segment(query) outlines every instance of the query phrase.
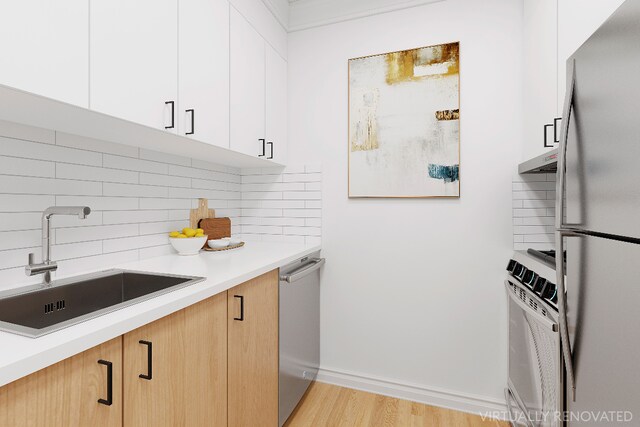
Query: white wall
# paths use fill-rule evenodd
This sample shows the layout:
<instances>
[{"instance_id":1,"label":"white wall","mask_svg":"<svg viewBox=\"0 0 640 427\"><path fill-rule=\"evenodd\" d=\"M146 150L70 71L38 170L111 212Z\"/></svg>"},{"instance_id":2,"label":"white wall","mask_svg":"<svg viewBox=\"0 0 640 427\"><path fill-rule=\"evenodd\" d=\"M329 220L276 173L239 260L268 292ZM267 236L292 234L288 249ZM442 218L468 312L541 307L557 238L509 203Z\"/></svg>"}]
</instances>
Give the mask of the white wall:
<instances>
[{"instance_id":1,"label":"white wall","mask_svg":"<svg viewBox=\"0 0 640 427\"><path fill-rule=\"evenodd\" d=\"M521 146L522 116L521 46L522 2L509 0L452 0L293 33L289 37L289 112L290 158L293 163L323 161L323 253L328 260L322 283L322 363L324 379L409 397L474 410L462 401L479 403L503 402L502 391L506 381L506 302L503 285L504 269L512 251L512 177ZM349 58L453 41L461 42L461 198L457 200L371 200L347 199L347 62Z\"/></svg>"}]
</instances>

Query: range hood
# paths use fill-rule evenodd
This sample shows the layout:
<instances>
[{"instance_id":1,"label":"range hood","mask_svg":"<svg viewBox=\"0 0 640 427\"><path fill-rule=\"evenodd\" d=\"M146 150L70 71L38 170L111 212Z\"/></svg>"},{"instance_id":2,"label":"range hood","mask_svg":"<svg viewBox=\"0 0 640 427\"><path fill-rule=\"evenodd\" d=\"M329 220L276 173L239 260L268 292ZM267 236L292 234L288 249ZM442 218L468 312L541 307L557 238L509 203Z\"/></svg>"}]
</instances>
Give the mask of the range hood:
<instances>
[{"instance_id":1,"label":"range hood","mask_svg":"<svg viewBox=\"0 0 640 427\"><path fill-rule=\"evenodd\" d=\"M555 173L557 170L557 166L558 148L550 151L526 161L519 164L518 169L519 174L551 173Z\"/></svg>"}]
</instances>

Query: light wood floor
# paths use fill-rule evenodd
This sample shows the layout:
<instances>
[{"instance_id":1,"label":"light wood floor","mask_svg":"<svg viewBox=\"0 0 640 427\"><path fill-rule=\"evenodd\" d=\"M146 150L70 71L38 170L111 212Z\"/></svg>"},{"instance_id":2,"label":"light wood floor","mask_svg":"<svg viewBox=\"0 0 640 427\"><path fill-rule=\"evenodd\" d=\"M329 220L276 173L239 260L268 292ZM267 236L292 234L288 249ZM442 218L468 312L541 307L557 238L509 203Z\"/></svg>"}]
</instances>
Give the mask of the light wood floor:
<instances>
[{"instance_id":1,"label":"light wood floor","mask_svg":"<svg viewBox=\"0 0 640 427\"><path fill-rule=\"evenodd\" d=\"M315 382L310 387L300 403L284 427L348 427L359 426L410 427L509 427L509 423L492 420L484 420L479 416L403 400L321 383Z\"/></svg>"}]
</instances>

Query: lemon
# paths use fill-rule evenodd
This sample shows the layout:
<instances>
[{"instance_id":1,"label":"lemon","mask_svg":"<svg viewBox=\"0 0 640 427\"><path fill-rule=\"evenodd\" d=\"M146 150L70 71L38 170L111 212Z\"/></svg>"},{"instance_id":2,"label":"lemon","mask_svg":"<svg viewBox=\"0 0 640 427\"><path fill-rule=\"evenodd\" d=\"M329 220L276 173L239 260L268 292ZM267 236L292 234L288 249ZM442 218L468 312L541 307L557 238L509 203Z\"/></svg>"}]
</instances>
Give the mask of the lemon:
<instances>
[{"instance_id":1,"label":"lemon","mask_svg":"<svg viewBox=\"0 0 640 427\"><path fill-rule=\"evenodd\" d=\"M196 229L196 234L200 234L202 235L204 234L204 230L200 228Z\"/></svg>"},{"instance_id":2,"label":"lemon","mask_svg":"<svg viewBox=\"0 0 640 427\"><path fill-rule=\"evenodd\" d=\"M179 235L175 237L177 238L186 238L188 237L184 234L179 234Z\"/></svg>"},{"instance_id":3,"label":"lemon","mask_svg":"<svg viewBox=\"0 0 640 427\"><path fill-rule=\"evenodd\" d=\"M177 231L173 231L169 233L169 237L175 238L179 236L180 234L181 233Z\"/></svg>"},{"instance_id":4,"label":"lemon","mask_svg":"<svg viewBox=\"0 0 640 427\"><path fill-rule=\"evenodd\" d=\"M194 237L197 231L191 228L184 228L182 231L183 234L187 237Z\"/></svg>"}]
</instances>

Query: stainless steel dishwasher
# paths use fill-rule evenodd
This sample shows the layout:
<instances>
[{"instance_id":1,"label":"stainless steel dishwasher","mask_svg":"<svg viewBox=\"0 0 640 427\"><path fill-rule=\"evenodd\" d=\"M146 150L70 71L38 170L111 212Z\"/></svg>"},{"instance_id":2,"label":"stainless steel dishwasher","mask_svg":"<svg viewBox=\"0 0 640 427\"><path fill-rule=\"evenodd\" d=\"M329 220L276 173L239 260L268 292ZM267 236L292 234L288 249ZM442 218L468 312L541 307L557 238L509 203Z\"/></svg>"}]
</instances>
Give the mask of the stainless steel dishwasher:
<instances>
[{"instance_id":1,"label":"stainless steel dishwasher","mask_svg":"<svg viewBox=\"0 0 640 427\"><path fill-rule=\"evenodd\" d=\"M316 377L319 365L320 349L320 294L319 271L326 260L319 257L321 253L317 252L297 260L280 269L279 296L279 426L282 426L294 410L310 384Z\"/></svg>"}]
</instances>

